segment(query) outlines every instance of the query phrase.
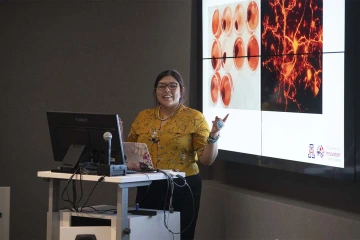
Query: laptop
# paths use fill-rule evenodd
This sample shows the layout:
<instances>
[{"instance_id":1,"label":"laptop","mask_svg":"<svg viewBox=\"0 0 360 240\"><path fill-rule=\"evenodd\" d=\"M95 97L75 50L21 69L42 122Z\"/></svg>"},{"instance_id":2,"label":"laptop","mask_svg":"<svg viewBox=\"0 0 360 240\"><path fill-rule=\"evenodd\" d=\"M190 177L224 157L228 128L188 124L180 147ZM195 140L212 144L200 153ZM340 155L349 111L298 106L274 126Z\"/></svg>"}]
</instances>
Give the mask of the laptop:
<instances>
[{"instance_id":1,"label":"laptop","mask_svg":"<svg viewBox=\"0 0 360 240\"><path fill-rule=\"evenodd\" d=\"M139 172L153 171L155 170L152 162L150 154L147 145L148 144L136 142L123 142L123 148L126 161L126 165L129 171L130 170L131 170Z\"/></svg>"}]
</instances>

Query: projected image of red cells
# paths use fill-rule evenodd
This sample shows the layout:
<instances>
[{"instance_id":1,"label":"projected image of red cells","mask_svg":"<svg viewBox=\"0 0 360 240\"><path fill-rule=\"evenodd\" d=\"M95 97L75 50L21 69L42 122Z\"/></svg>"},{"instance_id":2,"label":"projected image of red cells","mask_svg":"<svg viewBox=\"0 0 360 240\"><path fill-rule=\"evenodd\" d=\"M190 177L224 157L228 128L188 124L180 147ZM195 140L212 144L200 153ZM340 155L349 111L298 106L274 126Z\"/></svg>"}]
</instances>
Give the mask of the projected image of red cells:
<instances>
[{"instance_id":1,"label":"projected image of red cells","mask_svg":"<svg viewBox=\"0 0 360 240\"><path fill-rule=\"evenodd\" d=\"M248 6L247 11L247 20L248 26L250 31L254 31L258 25L259 23L259 10L258 6L255 1L251 1Z\"/></svg>"},{"instance_id":2,"label":"projected image of red cells","mask_svg":"<svg viewBox=\"0 0 360 240\"><path fill-rule=\"evenodd\" d=\"M219 35L220 37L222 31L221 24L221 20L220 11L217 9L216 9L213 14L212 19L212 32L215 37L215 38L219 38Z\"/></svg>"},{"instance_id":3,"label":"projected image of red cells","mask_svg":"<svg viewBox=\"0 0 360 240\"><path fill-rule=\"evenodd\" d=\"M233 43L227 39L223 41L222 46L222 61L221 63L224 70L227 71L232 67L233 63L232 58L231 59L233 52Z\"/></svg>"},{"instance_id":4,"label":"projected image of red cells","mask_svg":"<svg viewBox=\"0 0 360 240\"><path fill-rule=\"evenodd\" d=\"M219 70L221 63L221 49L220 44L218 40L214 40L213 45L212 43L211 54L211 63L213 70L217 71L218 70Z\"/></svg>"},{"instance_id":5,"label":"projected image of red cells","mask_svg":"<svg viewBox=\"0 0 360 240\"><path fill-rule=\"evenodd\" d=\"M235 9L234 18L234 27L237 34L241 34L243 32L246 20L245 10L242 4L238 4Z\"/></svg>"},{"instance_id":6,"label":"projected image of red cells","mask_svg":"<svg viewBox=\"0 0 360 240\"><path fill-rule=\"evenodd\" d=\"M261 103L267 103L267 111L279 111L322 114L322 70L323 32L323 0L270 0L262 2L261 13L261 22L262 26L261 35L261 51L262 55L261 64Z\"/></svg>"},{"instance_id":7,"label":"projected image of red cells","mask_svg":"<svg viewBox=\"0 0 360 240\"><path fill-rule=\"evenodd\" d=\"M259 61L259 45L254 35L252 35L248 43L247 50L248 63L251 70L254 71L258 67Z\"/></svg>"},{"instance_id":8,"label":"projected image of red cells","mask_svg":"<svg viewBox=\"0 0 360 240\"><path fill-rule=\"evenodd\" d=\"M211 79L210 90L211 99L213 103L217 103L219 97L220 87L221 78L219 73L217 72L215 72L212 77Z\"/></svg>"},{"instance_id":9,"label":"projected image of red cells","mask_svg":"<svg viewBox=\"0 0 360 240\"><path fill-rule=\"evenodd\" d=\"M241 37L238 37L235 42L233 52L234 50L233 56L234 54L234 64L237 70L240 70L242 67L244 63L245 59L245 47L243 41Z\"/></svg>"},{"instance_id":10,"label":"projected image of red cells","mask_svg":"<svg viewBox=\"0 0 360 240\"><path fill-rule=\"evenodd\" d=\"M226 7L224 10L223 16L222 19L222 28L223 32L227 35L230 35L232 31L232 22L233 18L231 9L230 7Z\"/></svg>"},{"instance_id":11,"label":"projected image of red cells","mask_svg":"<svg viewBox=\"0 0 360 240\"><path fill-rule=\"evenodd\" d=\"M209 7L204 11L207 11L207 22L204 26L206 34L203 36L205 40L203 46L206 63L204 70L203 86L207 89L204 95L206 99L204 103L211 108L220 108L252 110L261 110L260 106L261 100L260 93L261 95L261 64L260 60L261 50L261 15L260 0L218 1L213 2L209 0Z\"/></svg>"},{"instance_id":12,"label":"projected image of red cells","mask_svg":"<svg viewBox=\"0 0 360 240\"><path fill-rule=\"evenodd\" d=\"M224 75L221 81L221 85L220 90L222 101L225 107L229 106L229 105L231 101L233 89L233 84L231 75L228 73Z\"/></svg>"}]
</instances>

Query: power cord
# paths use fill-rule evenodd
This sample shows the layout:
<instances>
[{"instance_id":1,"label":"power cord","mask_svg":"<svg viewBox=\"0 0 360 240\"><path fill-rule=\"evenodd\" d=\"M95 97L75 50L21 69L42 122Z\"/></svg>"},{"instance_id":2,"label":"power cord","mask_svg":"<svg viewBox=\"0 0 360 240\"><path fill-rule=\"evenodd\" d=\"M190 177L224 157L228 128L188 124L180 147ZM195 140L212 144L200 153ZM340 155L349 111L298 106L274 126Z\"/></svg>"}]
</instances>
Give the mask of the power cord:
<instances>
[{"instance_id":1,"label":"power cord","mask_svg":"<svg viewBox=\"0 0 360 240\"><path fill-rule=\"evenodd\" d=\"M94 211L98 213L102 214L105 213L110 212L114 214L116 214L117 209L116 211L116 209L111 209L99 210L91 206L83 206L83 208L89 208L93 210L93 211L86 211L85 209L81 212L86 213L90 213Z\"/></svg>"},{"instance_id":2,"label":"power cord","mask_svg":"<svg viewBox=\"0 0 360 240\"><path fill-rule=\"evenodd\" d=\"M172 205L174 186L180 187L184 187L187 186L190 192L192 198L193 214L192 219L187 227L183 230L179 232L174 232L168 227L166 219L166 204L164 204L164 225L170 233L175 234L180 234L184 232L188 229L189 229L194 220L195 216L195 202L193 193L185 178L179 174L174 175L185 182L181 185L176 183L172 177L169 173L160 169L156 171L163 173L165 176L167 180L168 185L167 188L165 199L167 199L167 195L169 191L169 187L171 186L171 194L169 204L169 213L173 213L174 209Z\"/></svg>"},{"instance_id":3,"label":"power cord","mask_svg":"<svg viewBox=\"0 0 360 240\"><path fill-rule=\"evenodd\" d=\"M130 207L132 207L138 205L136 204L141 204L143 200L144 200L146 196L149 191L151 184L152 183L150 183L147 188L146 192L145 193L140 200L136 202L132 205L127 206ZM149 181L151 181L151 180L147 173L141 173L145 175L146 175Z\"/></svg>"},{"instance_id":4,"label":"power cord","mask_svg":"<svg viewBox=\"0 0 360 240\"><path fill-rule=\"evenodd\" d=\"M87 172L85 171L87 170L82 167L78 167L70 177L67 182L67 183L62 192L61 197L62 200L71 204L71 206L72 206L69 210L77 212L82 212L82 211L86 204L89 200L96 187L98 183L103 181L105 177L106 176L101 176L97 181L88 197L85 202L79 210L81 200L82 200L83 195L82 178L82 173ZM75 180L73 180L74 176L78 173L80 178L79 182L80 186L80 191L81 191L79 199L77 199L77 195L76 186ZM68 193L69 184L72 183L72 188L73 192L72 196L72 200L70 200L69 191ZM67 198L63 197L66 191Z\"/></svg>"},{"instance_id":5,"label":"power cord","mask_svg":"<svg viewBox=\"0 0 360 240\"><path fill-rule=\"evenodd\" d=\"M79 168L77 168L70 177L67 182L66 186L65 186L61 195L61 199L66 202L70 203L73 209L76 211L77 207L76 209L76 205L71 199L70 201L70 197L68 191L68 187L70 183L71 182L72 182L74 177L79 170ZM64 196L65 192L66 190L67 198L68 199L64 198Z\"/></svg>"},{"instance_id":6,"label":"power cord","mask_svg":"<svg viewBox=\"0 0 360 240\"><path fill-rule=\"evenodd\" d=\"M102 182L105 178L105 176L101 176L97 181L93 188L92 189L92 190L89 195L87 199L83 205L80 210L81 213L83 209L90 198L95 189L99 182Z\"/></svg>"},{"instance_id":7,"label":"power cord","mask_svg":"<svg viewBox=\"0 0 360 240\"><path fill-rule=\"evenodd\" d=\"M68 180L66 185L62 193L61 198L63 201L68 202L73 206L74 211L79 212L78 208L81 200L83 196L82 179L81 173L88 173L87 169L83 167L78 167ZM172 204L174 191L175 186L179 187L183 187L187 186L191 194L193 203L193 216L191 221L189 225L182 231L175 233L169 229L166 219L166 208L167 204L165 203L163 208L164 214L164 225L174 238L174 234L180 234L187 230L191 225L194 220L195 216L195 204L194 197L192 191L185 178L179 174L174 175L185 182L181 185L176 183L173 179L171 175L167 172L160 169L155 170L164 174L166 178L167 182L167 188L165 197L165 201L168 197L168 194L170 189L169 208L169 213L173 213L174 209ZM97 181L88 197L85 202L80 209L80 212L83 212L83 208L87 207L92 209L97 212L102 213L110 211L115 211L113 210L98 210L90 206L86 206L86 204L89 200L99 182L102 182L106 176L101 176ZM77 202L76 185L73 179L78 171L80 175L80 187L81 191L80 198ZM68 187L71 181L73 184L73 201L71 201L68 191ZM150 184L147 190L142 198L139 203L143 201L150 188ZM67 200L63 197L66 190L67 196ZM150 180L149 175L145 174L148 178Z\"/></svg>"}]
</instances>

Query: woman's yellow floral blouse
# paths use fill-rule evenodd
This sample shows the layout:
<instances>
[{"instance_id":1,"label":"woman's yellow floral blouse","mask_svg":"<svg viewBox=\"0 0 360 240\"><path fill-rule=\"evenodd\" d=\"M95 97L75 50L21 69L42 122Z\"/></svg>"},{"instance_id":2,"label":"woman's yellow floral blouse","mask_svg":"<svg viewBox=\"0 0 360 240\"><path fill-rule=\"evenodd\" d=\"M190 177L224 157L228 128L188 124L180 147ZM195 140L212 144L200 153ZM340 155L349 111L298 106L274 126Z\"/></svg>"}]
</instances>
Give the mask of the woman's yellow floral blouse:
<instances>
[{"instance_id":1,"label":"woman's yellow floral blouse","mask_svg":"<svg viewBox=\"0 0 360 240\"><path fill-rule=\"evenodd\" d=\"M159 107L144 110L139 113L132 125L128 138L128 142L141 142L147 144L150 152L151 158L155 168L160 169L168 169L177 170L182 172L186 172L186 176L190 176L199 173L199 169L196 162L207 144L207 139L210 132L209 126L206 121L202 113L196 110L181 105L179 109L171 116L163 126L161 126L161 121L158 117L158 113Z\"/></svg>"}]
</instances>

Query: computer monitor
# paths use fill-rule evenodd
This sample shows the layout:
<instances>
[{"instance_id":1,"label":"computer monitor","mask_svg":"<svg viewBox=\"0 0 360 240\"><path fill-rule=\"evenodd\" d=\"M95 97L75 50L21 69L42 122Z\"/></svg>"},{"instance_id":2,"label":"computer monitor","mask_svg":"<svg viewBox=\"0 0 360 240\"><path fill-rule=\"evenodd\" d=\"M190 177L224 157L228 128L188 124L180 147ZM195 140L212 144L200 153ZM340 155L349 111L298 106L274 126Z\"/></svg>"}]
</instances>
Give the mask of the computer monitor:
<instances>
[{"instance_id":1,"label":"computer monitor","mask_svg":"<svg viewBox=\"0 0 360 240\"><path fill-rule=\"evenodd\" d=\"M47 117L51 141L54 160L59 161L70 166L82 162L92 162L98 164L108 164L107 153L109 152L107 144L103 137L104 133L109 132L112 134L111 145L111 164L121 165L125 164L123 148L118 117L117 114L82 113L70 112L47 112Z\"/></svg>"}]
</instances>

